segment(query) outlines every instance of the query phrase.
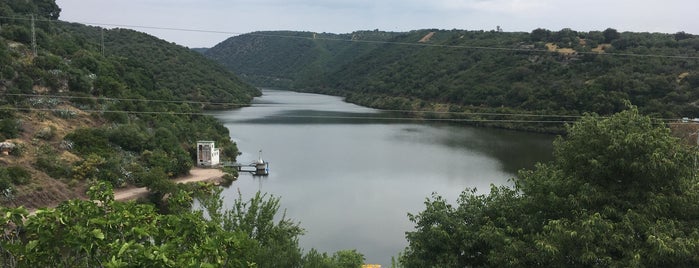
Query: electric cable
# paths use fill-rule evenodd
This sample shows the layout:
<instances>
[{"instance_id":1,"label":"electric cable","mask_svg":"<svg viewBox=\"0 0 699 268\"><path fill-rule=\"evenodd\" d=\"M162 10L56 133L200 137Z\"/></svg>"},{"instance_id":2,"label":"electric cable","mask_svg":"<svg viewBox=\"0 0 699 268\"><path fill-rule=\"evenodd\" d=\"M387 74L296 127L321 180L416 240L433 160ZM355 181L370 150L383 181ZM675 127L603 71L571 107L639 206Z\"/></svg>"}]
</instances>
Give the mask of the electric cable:
<instances>
[{"instance_id":1,"label":"electric cable","mask_svg":"<svg viewBox=\"0 0 699 268\"><path fill-rule=\"evenodd\" d=\"M298 36L274 34L270 34L258 32L245 33L239 32L212 30L154 26L122 24L72 21L54 20L42 18L35 18L36 21L60 22L65 23L76 23L88 25L110 27L137 28L146 29L208 33L232 35L235 36L240 35L244 35L298 39L317 40L365 43L374 44L388 44L410 46L433 47L481 50L508 51L513 52L532 52L537 53L560 54L560 52L540 49L511 48L505 47L476 46L460 45L445 45L439 44L399 42L390 41L368 40L346 39L307 36ZM653 58L684 59L699 59L699 56L666 55L656 54L615 53L602 53L590 51L576 51L575 54L590 55ZM17 17L0 16L0 18L8 19L27 20L32 20L28 18Z\"/></svg>"}]
</instances>

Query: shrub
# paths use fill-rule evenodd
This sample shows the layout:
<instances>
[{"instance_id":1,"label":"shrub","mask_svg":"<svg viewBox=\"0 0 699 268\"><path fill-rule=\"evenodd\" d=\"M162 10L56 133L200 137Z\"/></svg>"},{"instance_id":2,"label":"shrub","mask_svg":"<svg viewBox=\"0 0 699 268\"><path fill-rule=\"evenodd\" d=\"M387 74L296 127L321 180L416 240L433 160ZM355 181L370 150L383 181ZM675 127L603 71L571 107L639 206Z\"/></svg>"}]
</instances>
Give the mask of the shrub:
<instances>
[{"instance_id":1,"label":"shrub","mask_svg":"<svg viewBox=\"0 0 699 268\"><path fill-rule=\"evenodd\" d=\"M31 174L25 168L18 166L11 166L7 168L7 173L12 183L16 185L21 185L25 184L30 180L31 176Z\"/></svg>"},{"instance_id":2,"label":"shrub","mask_svg":"<svg viewBox=\"0 0 699 268\"><path fill-rule=\"evenodd\" d=\"M53 126L48 126L40 129L35 135L35 137L41 139L46 140L50 140L54 138L55 136L56 128Z\"/></svg>"},{"instance_id":3,"label":"shrub","mask_svg":"<svg viewBox=\"0 0 699 268\"><path fill-rule=\"evenodd\" d=\"M47 145L43 145L39 148L39 152L37 155L35 166L40 170L44 172L50 176L54 178L66 178L70 176L71 172L71 168L69 164L62 161L59 158L56 151L51 147Z\"/></svg>"},{"instance_id":4,"label":"shrub","mask_svg":"<svg viewBox=\"0 0 699 268\"><path fill-rule=\"evenodd\" d=\"M1 138L16 138L21 130L21 126L20 121L14 118L6 118L1 120L0 121L0 132Z\"/></svg>"}]
</instances>

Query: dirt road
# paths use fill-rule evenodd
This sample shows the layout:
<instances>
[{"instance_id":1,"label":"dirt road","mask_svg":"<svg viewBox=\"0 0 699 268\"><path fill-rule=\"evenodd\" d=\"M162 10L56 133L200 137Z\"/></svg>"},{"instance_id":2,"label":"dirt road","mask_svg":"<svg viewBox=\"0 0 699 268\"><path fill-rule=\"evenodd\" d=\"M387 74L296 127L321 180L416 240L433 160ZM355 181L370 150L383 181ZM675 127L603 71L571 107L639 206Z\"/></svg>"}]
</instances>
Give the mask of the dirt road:
<instances>
[{"instance_id":1,"label":"dirt road","mask_svg":"<svg viewBox=\"0 0 699 268\"><path fill-rule=\"evenodd\" d=\"M179 178L174 181L177 183L185 183L205 181L214 181L219 180L223 177L224 173L220 169L210 168L201 168L195 167L190 170L190 175ZM115 190L114 195L115 200L120 201L126 201L136 199L147 195L148 191L145 187L140 188L135 188L119 189Z\"/></svg>"}]
</instances>

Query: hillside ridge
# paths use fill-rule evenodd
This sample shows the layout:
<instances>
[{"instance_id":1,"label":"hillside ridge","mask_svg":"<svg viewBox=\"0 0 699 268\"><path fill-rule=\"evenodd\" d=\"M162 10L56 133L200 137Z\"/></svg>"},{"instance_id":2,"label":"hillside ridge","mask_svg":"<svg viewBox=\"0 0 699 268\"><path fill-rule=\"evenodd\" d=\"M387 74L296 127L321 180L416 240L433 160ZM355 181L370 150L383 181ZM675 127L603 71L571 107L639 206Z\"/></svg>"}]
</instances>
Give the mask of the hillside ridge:
<instances>
[{"instance_id":1,"label":"hillside ridge","mask_svg":"<svg viewBox=\"0 0 699 268\"><path fill-rule=\"evenodd\" d=\"M6 142L11 148L0 157L0 204L4 206L35 208L53 205L65 200L85 197L85 187L98 181L108 181L116 187L133 186L147 187L159 196L176 190L171 179L188 173L194 162L196 140L215 140L227 159L235 159L237 149L226 128L212 117L203 114L205 110L246 106L253 97L260 94L259 90L245 83L220 65L189 49L134 30L122 29L108 29L57 20L61 11L54 1L42 1L12 1L0 3L0 116L0 142ZM31 26L30 12L35 14L35 28ZM36 50L32 44L36 39Z\"/></svg>"},{"instance_id":2,"label":"hillside ridge","mask_svg":"<svg viewBox=\"0 0 699 268\"><path fill-rule=\"evenodd\" d=\"M555 31L536 29L531 32L509 32L425 29L399 33L388 33L377 42L345 42L334 39L302 39L289 37L311 33L303 32L272 32L254 33L231 37L205 52L206 56L221 63L255 85L346 96L349 101L383 109L433 111L442 106L453 112L484 112L579 116L585 113L611 114L623 110L628 100L644 113L661 118L699 117L699 65L699 36L679 32L674 34L621 32L609 28L603 31L580 32L569 29ZM522 129L514 124L499 124L504 127ZM548 128L538 126L529 130L544 130ZM383 32L371 32L378 36Z\"/></svg>"}]
</instances>

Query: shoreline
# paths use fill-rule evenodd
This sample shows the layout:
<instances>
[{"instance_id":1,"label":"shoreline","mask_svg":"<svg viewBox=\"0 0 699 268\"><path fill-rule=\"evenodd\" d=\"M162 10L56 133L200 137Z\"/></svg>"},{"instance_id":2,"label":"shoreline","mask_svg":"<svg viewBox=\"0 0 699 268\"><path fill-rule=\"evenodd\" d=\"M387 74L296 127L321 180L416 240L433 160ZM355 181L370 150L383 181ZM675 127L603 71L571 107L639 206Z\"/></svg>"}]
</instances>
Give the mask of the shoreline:
<instances>
[{"instance_id":1,"label":"shoreline","mask_svg":"<svg viewBox=\"0 0 699 268\"><path fill-rule=\"evenodd\" d=\"M225 174L221 169L215 168L209 168L193 167L190 171L188 175L174 179L173 181L178 184L182 183L203 182L220 182L222 178ZM127 201L134 200L147 195L149 190L145 187L139 187L141 188L136 188L114 189L114 201Z\"/></svg>"},{"instance_id":2,"label":"shoreline","mask_svg":"<svg viewBox=\"0 0 699 268\"><path fill-rule=\"evenodd\" d=\"M221 182L222 178L225 174L221 169L215 168L208 168L194 167L190 170L190 174L185 176L180 177L173 180L176 183L209 182L217 183ZM132 187L128 188L114 189L113 193L115 201L123 202L135 200L148 194L148 189L145 187ZM38 210L48 208L54 208L59 204L68 200L64 200L56 204L39 208L29 209L29 215L33 215ZM88 198L80 198L85 200Z\"/></svg>"}]
</instances>

